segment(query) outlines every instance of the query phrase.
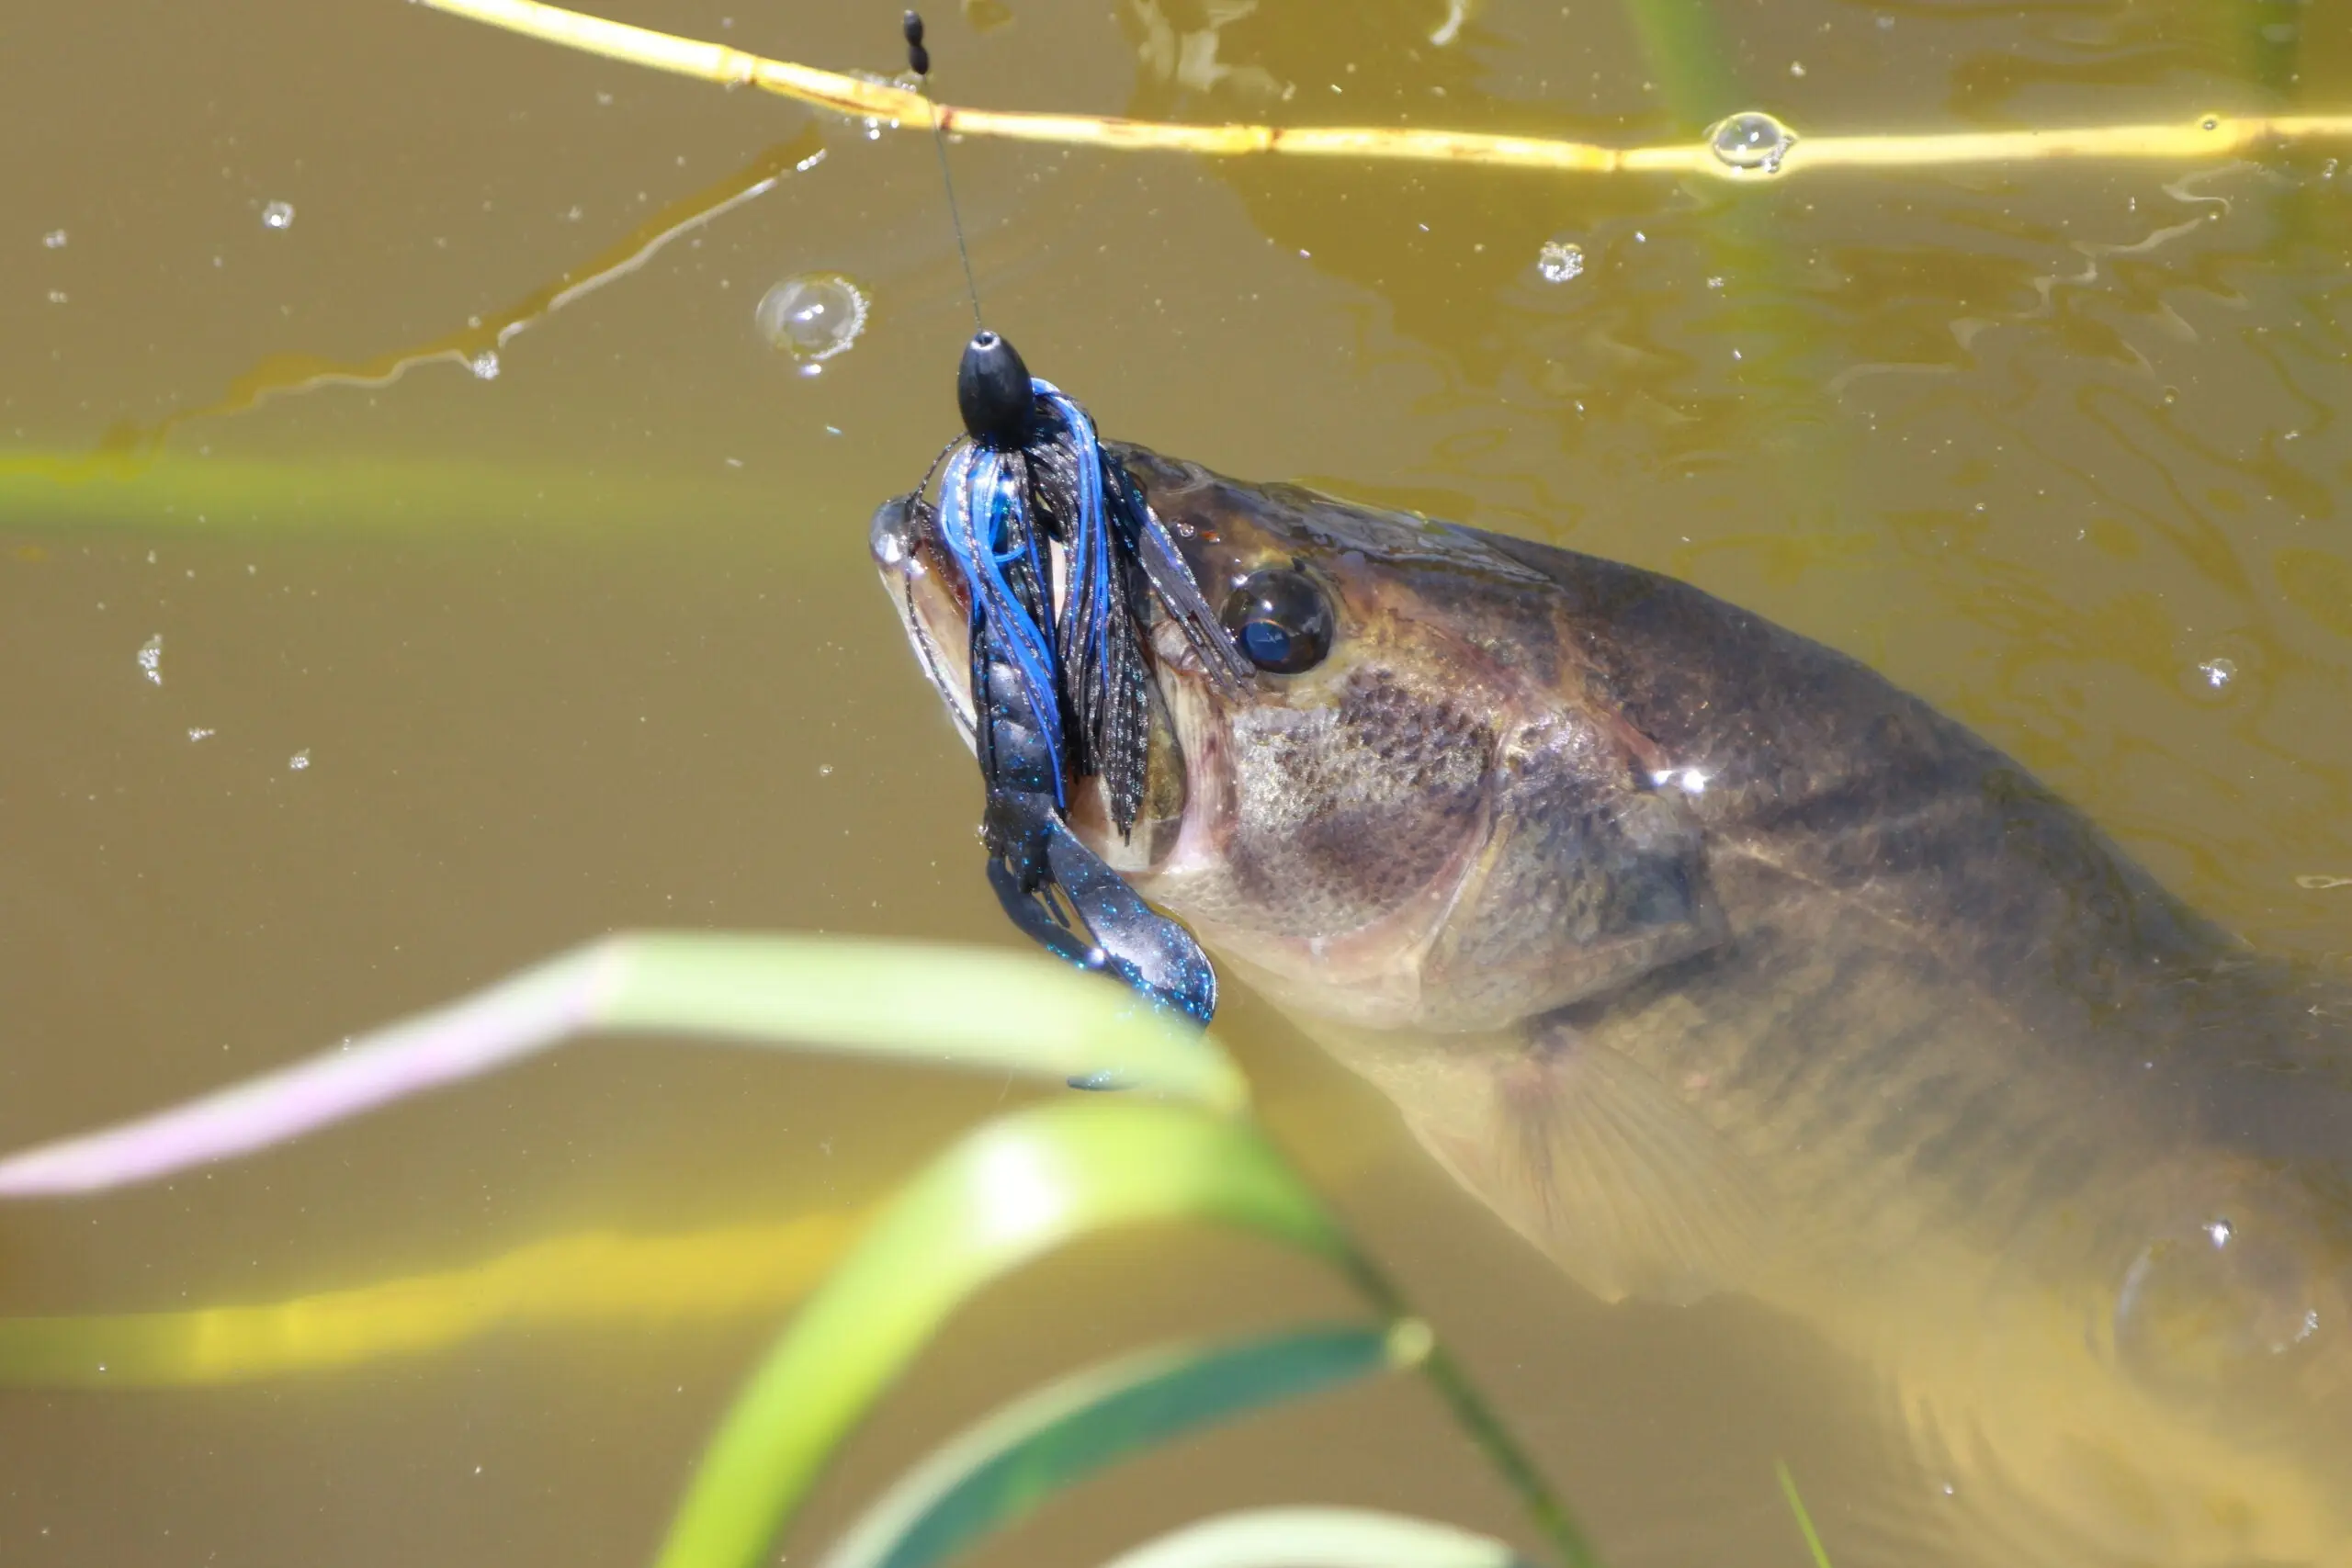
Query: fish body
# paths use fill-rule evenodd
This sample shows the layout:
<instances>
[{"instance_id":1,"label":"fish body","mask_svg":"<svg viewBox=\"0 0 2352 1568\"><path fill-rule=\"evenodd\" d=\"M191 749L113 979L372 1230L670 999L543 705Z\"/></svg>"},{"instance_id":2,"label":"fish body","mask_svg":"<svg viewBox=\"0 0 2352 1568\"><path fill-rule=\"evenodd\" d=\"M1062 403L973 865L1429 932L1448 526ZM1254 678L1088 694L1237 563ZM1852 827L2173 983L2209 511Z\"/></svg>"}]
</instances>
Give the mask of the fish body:
<instances>
[{"instance_id":1,"label":"fish body","mask_svg":"<svg viewBox=\"0 0 2352 1568\"><path fill-rule=\"evenodd\" d=\"M1133 832L1113 829L1098 791L1072 795L1071 826L1142 894L1188 923L1210 953L1390 1097L1421 1145L1502 1219L1602 1298L1682 1302L1741 1292L1802 1319L1879 1370L1930 1475L1960 1477L1978 1549L2007 1562L2352 1564L2352 987L2254 953L2187 908L2013 761L1855 661L1676 581L1610 561L1275 486L1246 486L1141 449L1111 446L1243 648L1272 660L1239 690L1210 681L1176 629L1156 625L1150 773ZM916 541L876 537L886 580L951 707L959 605Z\"/></svg>"}]
</instances>

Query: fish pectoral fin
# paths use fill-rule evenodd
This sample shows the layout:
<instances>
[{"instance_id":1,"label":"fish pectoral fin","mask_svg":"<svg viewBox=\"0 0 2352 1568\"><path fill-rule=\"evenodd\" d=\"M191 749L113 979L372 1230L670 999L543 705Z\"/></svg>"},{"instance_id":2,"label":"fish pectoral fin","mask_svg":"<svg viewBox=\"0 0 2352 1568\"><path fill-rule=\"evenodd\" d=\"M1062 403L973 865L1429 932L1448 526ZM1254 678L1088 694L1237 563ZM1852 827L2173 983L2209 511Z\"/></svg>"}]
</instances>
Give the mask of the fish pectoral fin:
<instances>
[{"instance_id":1,"label":"fish pectoral fin","mask_svg":"<svg viewBox=\"0 0 2352 1568\"><path fill-rule=\"evenodd\" d=\"M1768 1201L1754 1166L1647 1070L1608 1048L1566 1038L1493 1061L1490 1106L1476 1125L1426 1120L1405 1109L1418 1136L1452 1175L1590 1292L1609 1302L1634 1296L1681 1304L1740 1286L1753 1278L1763 1258Z\"/></svg>"}]
</instances>

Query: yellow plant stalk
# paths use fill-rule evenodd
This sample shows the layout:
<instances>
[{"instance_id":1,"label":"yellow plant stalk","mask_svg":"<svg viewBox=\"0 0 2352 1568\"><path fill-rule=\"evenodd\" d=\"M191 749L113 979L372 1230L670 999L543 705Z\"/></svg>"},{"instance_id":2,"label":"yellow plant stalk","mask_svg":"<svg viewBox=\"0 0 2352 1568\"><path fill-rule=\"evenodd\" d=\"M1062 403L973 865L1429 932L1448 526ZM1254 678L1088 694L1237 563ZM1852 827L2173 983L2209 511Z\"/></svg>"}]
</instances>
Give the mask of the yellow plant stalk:
<instances>
[{"instance_id":1,"label":"yellow plant stalk","mask_svg":"<svg viewBox=\"0 0 2352 1568\"><path fill-rule=\"evenodd\" d=\"M1732 116L1699 142L1621 149L1555 139L1405 128L1177 124L1119 118L990 110L934 103L919 92L603 19L532 0L419 0L435 9L594 54L728 85L751 85L828 110L959 134L1122 150L1182 152L1215 157L1261 153L1464 164L1581 174L1637 173L1707 174L1736 180L1769 180L1807 169L1935 166L2068 158L2183 160L2213 157L2297 140L2352 139L2352 114L2248 117L2201 116L2191 121L2058 130L1896 135L1795 136L1765 117L1754 117L1782 138L1770 157L1726 156L1724 130L1748 117Z\"/></svg>"},{"instance_id":2,"label":"yellow plant stalk","mask_svg":"<svg viewBox=\"0 0 2352 1568\"><path fill-rule=\"evenodd\" d=\"M149 1388L232 1383L340 1368L390 1357L430 1352L510 1325L663 1323L770 1313L798 1301L844 1251L864 1225L864 1213L818 1213L779 1224L739 1225L663 1237L594 1233L536 1243L479 1264L267 1303L141 1314L0 1319L0 1387Z\"/></svg>"}]
</instances>

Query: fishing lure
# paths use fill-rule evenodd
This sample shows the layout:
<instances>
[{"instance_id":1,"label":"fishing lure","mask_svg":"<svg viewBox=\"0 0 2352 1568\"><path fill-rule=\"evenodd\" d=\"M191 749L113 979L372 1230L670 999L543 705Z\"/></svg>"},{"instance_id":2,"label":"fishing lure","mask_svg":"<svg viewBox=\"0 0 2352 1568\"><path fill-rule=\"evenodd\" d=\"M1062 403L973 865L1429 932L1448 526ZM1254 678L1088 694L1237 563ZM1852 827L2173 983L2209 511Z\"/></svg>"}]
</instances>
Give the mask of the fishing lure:
<instances>
[{"instance_id":1,"label":"fishing lure","mask_svg":"<svg viewBox=\"0 0 2352 1568\"><path fill-rule=\"evenodd\" d=\"M977 327L957 367L957 403L967 434L945 453L935 509L917 491L890 505L939 540L967 590L975 748L986 793L982 826L991 885L1013 923L1051 952L1117 977L1144 996L1206 1025L1217 1000L1214 968L1187 930L1155 912L1068 828L1069 787L1075 780L1101 779L1114 829L1126 839L1139 812L1148 773L1150 674L1145 609L1154 602L1175 622L1216 684L1236 689L1250 673L1159 521L1125 470L1102 451L1090 415L1052 384L1032 377L1017 350L981 322L977 285L956 212L941 119L933 116L934 141ZM910 70L927 84L931 62L921 17L910 9L901 22Z\"/></svg>"},{"instance_id":2,"label":"fishing lure","mask_svg":"<svg viewBox=\"0 0 2352 1568\"><path fill-rule=\"evenodd\" d=\"M1148 606L1155 603L1177 626L1215 681L1237 687L1250 672L1163 525L1124 469L1103 451L1090 414L1051 383L1033 378L1011 343L984 328L967 344L957 370L957 400L967 434L944 455L934 507L918 491L899 502L940 544L967 590L976 750L986 794L982 827L990 882L1010 918L1036 942L1083 967L1109 972L1148 998L1206 1024L1216 1010L1215 971L1188 931L1153 910L1067 826L1071 784L1099 776L1114 829L1125 838L1137 818L1147 777L1150 714Z\"/></svg>"}]
</instances>

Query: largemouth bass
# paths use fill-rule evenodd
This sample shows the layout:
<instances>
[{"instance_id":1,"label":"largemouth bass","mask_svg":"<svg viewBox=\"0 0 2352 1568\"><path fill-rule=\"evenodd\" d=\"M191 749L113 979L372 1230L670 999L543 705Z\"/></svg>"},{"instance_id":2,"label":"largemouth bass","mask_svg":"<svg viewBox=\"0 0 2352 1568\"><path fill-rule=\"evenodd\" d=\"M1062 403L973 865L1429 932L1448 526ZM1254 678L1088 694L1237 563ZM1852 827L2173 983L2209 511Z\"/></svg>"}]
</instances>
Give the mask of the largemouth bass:
<instances>
[{"instance_id":1,"label":"largemouth bass","mask_svg":"<svg viewBox=\"0 0 2352 1568\"><path fill-rule=\"evenodd\" d=\"M1244 691L1220 689L1175 627L1157 626L1149 774L1132 835L1112 832L1099 792L1074 796L1071 825L1145 896L1189 924L1215 957L1392 1099L1414 1136L1448 1172L1593 1293L1673 1303L1741 1292L1805 1322L1879 1371L1934 1474L1962 1477L1973 1558L2079 1562L2352 1564L2352 985L2257 955L2184 907L2012 760L1853 660L1678 581L1610 561L1276 487L1243 485L1135 447L1114 448L1257 671ZM876 559L930 677L969 738L967 610L920 513L890 505L876 516Z\"/></svg>"}]
</instances>

